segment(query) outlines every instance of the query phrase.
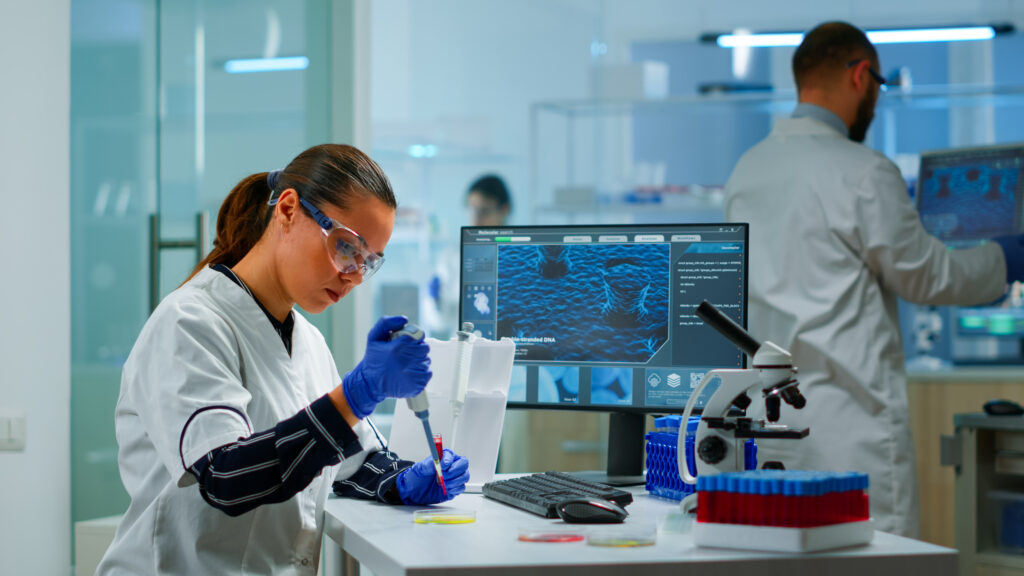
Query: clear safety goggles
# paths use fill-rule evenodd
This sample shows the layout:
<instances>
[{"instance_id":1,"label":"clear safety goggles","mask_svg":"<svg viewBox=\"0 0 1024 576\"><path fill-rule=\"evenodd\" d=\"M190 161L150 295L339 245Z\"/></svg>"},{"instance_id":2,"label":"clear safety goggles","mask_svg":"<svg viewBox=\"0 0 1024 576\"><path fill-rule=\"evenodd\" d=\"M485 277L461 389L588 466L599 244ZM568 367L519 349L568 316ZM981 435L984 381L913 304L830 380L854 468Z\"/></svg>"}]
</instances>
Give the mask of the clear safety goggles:
<instances>
[{"instance_id":1,"label":"clear safety goggles","mask_svg":"<svg viewBox=\"0 0 1024 576\"><path fill-rule=\"evenodd\" d=\"M328 253L339 272L346 274L357 272L361 273L363 280L369 279L384 263L384 256L370 250L365 240L353 230L342 224L328 217L307 201L300 197L300 202L310 214L320 227L324 237Z\"/></svg>"},{"instance_id":2,"label":"clear safety goggles","mask_svg":"<svg viewBox=\"0 0 1024 576\"><path fill-rule=\"evenodd\" d=\"M469 204L466 208L467 213L470 220L473 221L489 218L500 213L499 207L495 206L482 206Z\"/></svg>"}]
</instances>

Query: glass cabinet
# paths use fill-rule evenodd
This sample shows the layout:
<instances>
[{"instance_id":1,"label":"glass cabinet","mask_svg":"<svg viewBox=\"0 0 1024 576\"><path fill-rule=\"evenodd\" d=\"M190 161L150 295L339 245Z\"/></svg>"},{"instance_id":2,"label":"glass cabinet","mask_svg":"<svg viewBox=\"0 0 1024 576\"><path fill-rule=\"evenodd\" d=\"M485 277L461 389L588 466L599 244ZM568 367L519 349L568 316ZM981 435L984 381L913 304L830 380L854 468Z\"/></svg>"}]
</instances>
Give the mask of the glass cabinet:
<instances>
[{"instance_id":1,"label":"glass cabinet","mask_svg":"<svg viewBox=\"0 0 1024 576\"><path fill-rule=\"evenodd\" d=\"M775 118L789 114L797 102L791 90L766 93L715 94L671 97L659 100L589 100L538 102L531 109L530 197L534 223L697 221L722 219L722 189L739 157L769 133ZM1024 139L1024 85L981 85L957 84L896 89L881 93L866 144L883 152L897 163L911 187L916 179L918 154L927 149L984 145Z\"/></svg>"}]
</instances>

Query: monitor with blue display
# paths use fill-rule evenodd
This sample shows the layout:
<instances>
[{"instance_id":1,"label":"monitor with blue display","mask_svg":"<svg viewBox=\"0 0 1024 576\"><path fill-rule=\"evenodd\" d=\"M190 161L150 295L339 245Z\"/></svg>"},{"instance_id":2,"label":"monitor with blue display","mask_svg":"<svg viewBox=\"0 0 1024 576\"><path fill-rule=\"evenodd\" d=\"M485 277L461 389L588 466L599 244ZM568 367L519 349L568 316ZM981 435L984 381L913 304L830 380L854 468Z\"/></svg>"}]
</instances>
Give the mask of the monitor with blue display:
<instances>
[{"instance_id":1,"label":"monitor with blue display","mask_svg":"<svg viewBox=\"0 0 1024 576\"><path fill-rule=\"evenodd\" d=\"M1021 232L1021 204L1024 193L1024 144L932 151L922 153L916 197L918 210L925 228L932 234L950 245L968 245L998 236Z\"/></svg>"},{"instance_id":2,"label":"monitor with blue display","mask_svg":"<svg viewBox=\"0 0 1024 576\"><path fill-rule=\"evenodd\" d=\"M939 150L922 153L916 195L916 201L923 225L932 234L951 247L965 248L977 245L998 236L1018 234L1024 231L1022 216L1024 197L1024 143L1005 145ZM1007 298L992 307L954 308L952 337L958 342L951 359L959 363L1002 361L1020 362L1020 345L1009 345L1012 352L1009 356L999 355L999 361L987 354L978 355L970 339L974 337L990 338L995 337L1018 338L1024 335L1024 299L1020 285L1014 285ZM987 350L993 345L986 344L980 348Z\"/></svg>"},{"instance_id":3,"label":"monitor with blue display","mask_svg":"<svg viewBox=\"0 0 1024 576\"><path fill-rule=\"evenodd\" d=\"M512 338L517 346L508 406L514 408L606 411L612 414L609 453L609 476L640 475L644 414L680 412L705 373L714 368L743 368L746 358L733 344L705 326L694 312L703 299L711 302L742 326L746 326L748 226L734 224L716 224L470 227L462 228L460 322L471 321L478 333L491 339ZM700 407L712 390L707 390L697 403Z\"/></svg>"}]
</instances>

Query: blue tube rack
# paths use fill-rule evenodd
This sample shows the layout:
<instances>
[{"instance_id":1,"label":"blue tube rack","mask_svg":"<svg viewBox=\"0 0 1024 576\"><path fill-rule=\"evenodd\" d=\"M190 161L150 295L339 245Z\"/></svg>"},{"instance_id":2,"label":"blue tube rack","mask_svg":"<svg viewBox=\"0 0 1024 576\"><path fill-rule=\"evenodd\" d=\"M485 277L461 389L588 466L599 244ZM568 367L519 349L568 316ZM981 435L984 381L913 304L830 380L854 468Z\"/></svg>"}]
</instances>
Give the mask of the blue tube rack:
<instances>
[{"instance_id":1,"label":"blue tube rack","mask_svg":"<svg viewBox=\"0 0 1024 576\"><path fill-rule=\"evenodd\" d=\"M680 414L655 418L655 431L645 434L646 470L645 481L646 489L651 494L679 501L695 491L695 486L687 484L680 477L677 458L678 432L681 421ZM696 464L694 458L694 436L700 421L700 417L694 416L688 420L685 444L687 466L691 474L696 477ZM745 470L755 470L757 465L756 452L756 445L751 438L744 443L745 457Z\"/></svg>"}]
</instances>

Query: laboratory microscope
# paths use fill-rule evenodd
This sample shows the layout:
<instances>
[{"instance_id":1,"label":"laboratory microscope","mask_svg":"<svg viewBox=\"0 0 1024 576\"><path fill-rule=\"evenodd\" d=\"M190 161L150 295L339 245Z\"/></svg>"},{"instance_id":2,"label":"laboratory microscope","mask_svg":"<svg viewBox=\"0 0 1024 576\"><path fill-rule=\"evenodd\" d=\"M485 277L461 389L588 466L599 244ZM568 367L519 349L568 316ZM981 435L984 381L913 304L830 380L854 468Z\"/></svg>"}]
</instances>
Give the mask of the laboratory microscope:
<instances>
[{"instance_id":1,"label":"laboratory microscope","mask_svg":"<svg viewBox=\"0 0 1024 576\"><path fill-rule=\"evenodd\" d=\"M694 437L696 476L745 470L745 440L761 438L798 439L808 436L809 429L793 429L778 423L782 401L800 410L807 404L799 390L796 376L797 370L788 351L769 341L760 344L744 329L710 303L705 300L696 310L696 315L729 340L751 358L751 367L744 369L718 369L707 372L686 403L681 422L677 453L680 475L686 484L696 484L696 479L687 466L685 446L686 425L705 386L717 385L707 402ZM751 395L759 395L763 398L767 423L747 416L746 411L752 403ZM696 493L683 500L684 511L694 505ZM769 462L762 467L781 468L781 463Z\"/></svg>"}]
</instances>

